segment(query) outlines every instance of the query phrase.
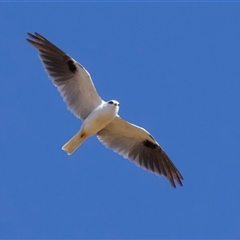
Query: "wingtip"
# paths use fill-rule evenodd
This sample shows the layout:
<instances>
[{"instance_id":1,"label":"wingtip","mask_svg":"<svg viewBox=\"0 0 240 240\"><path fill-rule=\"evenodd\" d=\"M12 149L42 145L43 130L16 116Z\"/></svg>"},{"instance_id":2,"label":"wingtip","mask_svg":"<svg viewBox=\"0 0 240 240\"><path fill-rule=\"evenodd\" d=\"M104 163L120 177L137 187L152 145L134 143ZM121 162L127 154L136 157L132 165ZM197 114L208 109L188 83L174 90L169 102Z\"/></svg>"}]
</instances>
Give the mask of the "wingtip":
<instances>
[{"instance_id":1,"label":"wingtip","mask_svg":"<svg viewBox=\"0 0 240 240\"><path fill-rule=\"evenodd\" d=\"M32 34L28 32L27 33L28 37L31 38L32 38ZM32 41L30 39L26 38L26 41L28 42Z\"/></svg>"},{"instance_id":2,"label":"wingtip","mask_svg":"<svg viewBox=\"0 0 240 240\"><path fill-rule=\"evenodd\" d=\"M169 179L169 181L172 187L176 189L176 185L173 179Z\"/></svg>"},{"instance_id":3,"label":"wingtip","mask_svg":"<svg viewBox=\"0 0 240 240\"><path fill-rule=\"evenodd\" d=\"M42 35L37 32L32 33L28 32L27 33L28 37L29 37L33 39L37 39L46 40Z\"/></svg>"},{"instance_id":4,"label":"wingtip","mask_svg":"<svg viewBox=\"0 0 240 240\"><path fill-rule=\"evenodd\" d=\"M33 34L29 32L27 32L27 34L29 38L33 38L33 39L37 37Z\"/></svg>"},{"instance_id":5,"label":"wingtip","mask_svg":"<svg viewBox=\"0 0 240 240\"><path fill-rule=\"evenodd\" d=\"M178 186L183 187L183 184L181 180L183 180L183 178L180 174L180 176L176 176L169 179L168 180L170 183L172 187L176 189L176 183L178 183Z\"/></svg>"}]
</instances>

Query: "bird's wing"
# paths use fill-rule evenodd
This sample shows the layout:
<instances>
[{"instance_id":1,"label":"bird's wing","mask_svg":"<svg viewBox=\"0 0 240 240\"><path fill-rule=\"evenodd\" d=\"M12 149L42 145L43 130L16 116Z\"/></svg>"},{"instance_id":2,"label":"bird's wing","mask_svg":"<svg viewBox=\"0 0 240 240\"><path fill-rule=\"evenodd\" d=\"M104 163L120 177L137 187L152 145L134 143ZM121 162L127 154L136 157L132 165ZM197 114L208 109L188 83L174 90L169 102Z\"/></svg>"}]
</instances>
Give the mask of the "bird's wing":
<instances>
[{"instance_id":1,"label":"bird's wing","mask_svg":"<svg viewBox=\"0 0 240 240\"><path fill-rule=\"evenodd\" d=\"M75 116L84 120L96 107L102 103L102 100L98 94L91 79L90 75L85 68L64 52L35 31L35 35L28 33L28 36L32 39L27 39L28 43L29 43L38 50L39 56L48 75L61 94L68 107L75 115Z\"/></svg>"},{"instance_id":2,"label":"bird's wing","mask_svg":"<svg viewBox=\"0 0 240 240\"><path fill-rule=\"evenodd\" d=\"M136 164L146 169L159 175L164 175L169 181L174 188L175 186L175 181L182 186L183 177L174 165L167 155L160 146L154 139L146 130L142 128L127 122L118 116L112 121L112 122L103 129L97 133L97 137L105 146L111 148L116 152L131 160Z\"/></svg>"}]
</instances>

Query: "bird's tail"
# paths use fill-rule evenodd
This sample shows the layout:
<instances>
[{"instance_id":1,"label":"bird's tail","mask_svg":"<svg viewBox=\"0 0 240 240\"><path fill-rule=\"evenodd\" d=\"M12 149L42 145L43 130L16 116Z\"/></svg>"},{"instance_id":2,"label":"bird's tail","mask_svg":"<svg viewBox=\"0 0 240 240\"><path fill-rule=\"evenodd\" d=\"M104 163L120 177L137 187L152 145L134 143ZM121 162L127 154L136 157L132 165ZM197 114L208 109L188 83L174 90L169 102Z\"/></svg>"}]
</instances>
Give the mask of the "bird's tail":
<instances>
[{"instance_id":1,"label":"bird's tail","mask_svg":"<svg viewBox=\"0 0 240 240\"><path fill-rule=\"evenodd\" d=\"M76 133L67 143L63 145L62 150L66 151L68 155L72 154L86 139L87 138L84 132L80 129L79 132Z\"/></svg>"}]
</instances>

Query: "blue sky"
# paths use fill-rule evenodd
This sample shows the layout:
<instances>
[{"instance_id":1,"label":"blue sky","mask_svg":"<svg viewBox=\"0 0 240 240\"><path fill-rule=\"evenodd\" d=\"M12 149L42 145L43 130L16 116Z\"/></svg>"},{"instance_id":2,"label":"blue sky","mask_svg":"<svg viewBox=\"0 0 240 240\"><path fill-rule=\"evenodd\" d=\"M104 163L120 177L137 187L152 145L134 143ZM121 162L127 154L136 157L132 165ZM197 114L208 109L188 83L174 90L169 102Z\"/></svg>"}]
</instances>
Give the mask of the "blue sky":
<instances>
[{"instance_id":1,"label":"blue sky","mask_svg":"<svg viewBox=\"0 0 240 240\"><path fill-rule=\"evenodd\" d=\"M99 3L0 3L1 76L0 169L0 238L240 238L240 158L240 120L240 17L240 3ZM68 111L60 95L50 82L37 56L37 51L26 42L26 32L39 32L82 64L90 73L98 91L104 100L115 99L121 103L120 115L127 120L145 128L154 136L171 158L184 177L184 186L173 189L165 179L138 168L134 164L102 146L94 136L88 140L72 155L68 156L61 150L61 146L78 131L81 123Z\"/></svg>"}]
</instances>

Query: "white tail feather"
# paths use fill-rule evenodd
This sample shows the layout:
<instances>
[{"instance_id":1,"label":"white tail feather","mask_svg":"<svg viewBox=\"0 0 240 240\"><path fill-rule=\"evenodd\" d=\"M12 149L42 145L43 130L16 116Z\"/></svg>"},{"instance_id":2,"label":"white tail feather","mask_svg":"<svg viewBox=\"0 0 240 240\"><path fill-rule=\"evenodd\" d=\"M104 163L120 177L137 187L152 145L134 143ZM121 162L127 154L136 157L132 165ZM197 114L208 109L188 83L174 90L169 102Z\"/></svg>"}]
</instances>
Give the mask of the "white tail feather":
<instances>
[{"instance_id":1,"label":"white tail feather","mask_svg":"<svg viewBox=\"0 0 240 240\"><path fill-rule=\"evenodd\" d=\"M80 131L75 134L67 143L63 145L62 150L66 151L68 154L69 155L73 153L86 139L86 137L82 131L81 129Z\"/></svg>"}]
</instances>

